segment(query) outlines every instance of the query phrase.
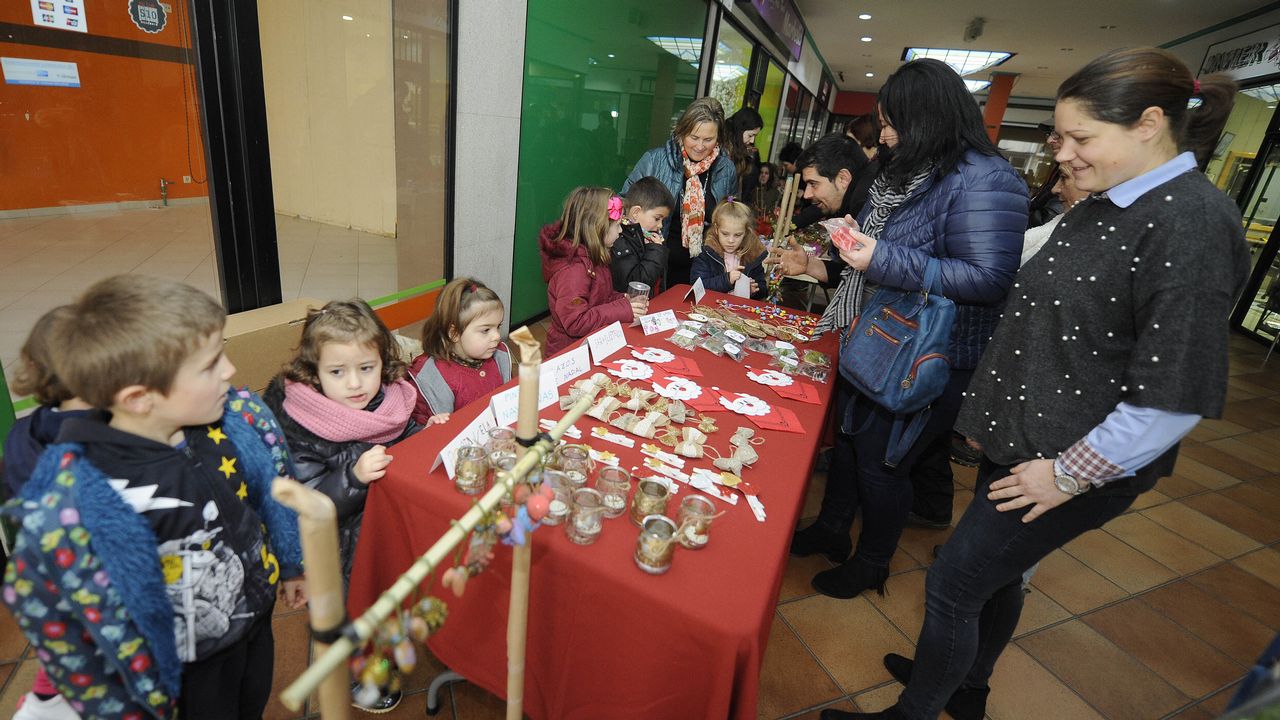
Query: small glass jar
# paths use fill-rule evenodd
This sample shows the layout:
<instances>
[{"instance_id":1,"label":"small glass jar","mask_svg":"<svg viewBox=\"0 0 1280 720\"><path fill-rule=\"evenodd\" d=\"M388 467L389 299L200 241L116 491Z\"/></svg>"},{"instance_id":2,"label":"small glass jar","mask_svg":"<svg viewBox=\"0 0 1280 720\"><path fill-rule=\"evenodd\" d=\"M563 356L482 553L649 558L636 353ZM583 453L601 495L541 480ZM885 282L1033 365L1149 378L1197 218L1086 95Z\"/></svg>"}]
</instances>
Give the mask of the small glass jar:
<instances>
[{"instance_id":1,"label":"small glass jar","mask_svg":"<svg viewBox=\"0 0 1280 720\"><path fill-rule=\"evenodd\" d=\"M603 511L602 496L597 490L590 488L578 488L573 491L573 505L566 525L566 536L571 542L582 545L588 545L594 543L602 531L603 520L601 516Z\"/></svg>"},{"instance_id":2,"label":"small glass jar","mask_svg":"<svg viewBox=\"0 0 1280 720\"><path fill-rule=\"evenodd\" d=\"M558 461L558 469L566 475L572 488L583 488L587 483L593 464L587 448L579 445L566 445L559 450Z\"/></svg>"},{"instance_id":3,"label":"small glass jar","mask_svg":"<svg viewBox=\"0 0 1280 720\"><path fill-rule=\"evenodd\" d=\"M497 465L496 461L499 456L508 455L514 458L517 454L518 447L514 430L504 427L496 427L489 430L485 448L489 456L490 465Z\"/></svg>"},{"instance_id":4,"label":"small glass jar","mask_svg":"<svg viewBox=\"0 0 1280 720\"><path fill-rule=\"evenodd\" d=\"M643 518L634 557L637 567L649 574L663 574L670 569L676 543L676 525L671 519L661 515L650 515Z\"/></svg>"},{"instance_id":5,"label":"small glass jar","mask_svg":"<svg viewBox=\"0 0 1280 720\"><path fill-rule=\"evenodd\" d=\"M631 484L631 476L626 470L615 466L606 465L599 470L596 481L596 488L602 495L602 499L605 509L603 515L607 518L618 518L627 511L627 502Z\"/></svg>"},{"instance_id":6,"label":"small glass jar","mask_svg":"<svg viewBox=\"0 0 1280 720\"><path fill-rule=\"evenodd\" d=\"M496 454L490 453L491 480L492 484L497 484L501 483L514 467L517 461L516 456L500 453ZM501 503L502 507L506 508L511 506L511 494L514 488L504 493Z\"/></svg>"},{"instance_id":7,"label":"small glass jar","mask_svg":"<svg viewBox=\"0 0 1280 720\"><path fill-rule=\"evenodd\" d=\"M477 446L462 446L457 452L455 464L455 486L459 492L471 496L483 494L487 485L489 467L486 453L484 448Z\"/></svg>"},{"instance_id":8,"label":"small glass jar","mask_svg":"<svg viewBox=\"0 0 1280 720\"><path fill-rule=\"evenodd\" d=\"M561 524L569 514L572 504L572 490L564 473L557 470L543 470L542 475L542 480L545 485L551 488L553 496L548 505L548 511L541 523L552 526Z\"/></svg>"},{"instance_id":9,"label":"small glass jar","mask_svg":"<svg viewBox=\"0 0 1280 720\"><path fill-rule=\"evenodd\" d=\"M636 492L632 500L630 512L630 519L636 526L641 526L645 517L651 515L664 515L671 495L671 490L668 484L655 478L645 478L638 481Z\"/></svg>"},{"instance_id":10,"label":"small glass jar","mask_svg":"<svg viewBox=\"0 0 1280 720\"><path fill-rule=\"evenodd\" d=\"M681 501L678 519L678 535L677 540L681 546L693 550L700 549L706 545L709 540L709 529L715 514L715 507L709 498L701 495L691 495L686 497Z\"/></svg>"}]
</instances>

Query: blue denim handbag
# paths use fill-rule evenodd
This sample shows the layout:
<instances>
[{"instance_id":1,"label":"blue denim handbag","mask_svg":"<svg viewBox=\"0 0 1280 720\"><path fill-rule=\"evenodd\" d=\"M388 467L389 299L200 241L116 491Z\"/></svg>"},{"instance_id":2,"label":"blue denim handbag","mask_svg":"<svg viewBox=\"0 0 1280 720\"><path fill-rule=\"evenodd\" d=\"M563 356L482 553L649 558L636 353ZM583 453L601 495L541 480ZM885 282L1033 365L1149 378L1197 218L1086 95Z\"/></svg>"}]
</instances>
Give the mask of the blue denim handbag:
<instances>
[{"instance_id":1,"label":"blue denim handbag","mask_svg":"<svg viewBox=\"0 0 1280 720\"><path fill-rule=\"evenodd\" d=\"M950 376L950 362L947 352L955 315L955 304L940 293L941 265L937 259L927 261L923 286L919 291L879 289L852 323L847 342L841 347L839 367L841 374L864 396L895 414L896 419L885 463L896 466L924 428L929 405L943 393Z\"/></svg>"}]
</instances>

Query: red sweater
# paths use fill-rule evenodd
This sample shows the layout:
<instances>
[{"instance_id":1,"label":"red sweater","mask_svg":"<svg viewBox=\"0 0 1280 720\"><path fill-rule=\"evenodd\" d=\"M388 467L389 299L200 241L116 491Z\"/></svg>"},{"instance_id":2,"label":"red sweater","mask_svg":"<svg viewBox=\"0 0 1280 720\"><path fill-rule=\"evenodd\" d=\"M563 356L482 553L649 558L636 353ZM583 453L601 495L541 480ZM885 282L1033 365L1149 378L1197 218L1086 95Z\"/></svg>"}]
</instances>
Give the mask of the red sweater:
<instances>
[{"instance_id":1,"label":"red sweater","mask_svg":"<svg viewBox=\"0 0 1280 720\"><path fill-rule=\"evenodd\" d=\"M459 363L447 360L436 360L436 366L455 398L454 409L460 409L478 398L483 397L502 385L503 381L497 361L491 357L477 369L471 369ZM437 414L429 405L425 398L419 393L411 418L423 426L433 414ZM411 377L416 376L430 357L424 354L418 357L411 363L409 373Z\"/></svg>"}]
</instances>

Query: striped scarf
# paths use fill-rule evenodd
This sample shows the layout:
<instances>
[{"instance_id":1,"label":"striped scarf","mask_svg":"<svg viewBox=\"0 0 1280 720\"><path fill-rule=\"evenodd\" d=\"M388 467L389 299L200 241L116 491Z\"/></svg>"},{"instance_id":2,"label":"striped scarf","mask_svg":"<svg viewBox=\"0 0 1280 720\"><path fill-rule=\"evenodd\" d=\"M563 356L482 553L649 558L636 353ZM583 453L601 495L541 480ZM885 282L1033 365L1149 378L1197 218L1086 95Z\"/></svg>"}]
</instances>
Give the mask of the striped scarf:
<instances>
[{"instance_id":1,"label":"striped scarf","mask_svg":"<svg viewBox=\"0 0 1280 720\"><path fill-rule=\"evenodd\" d=\"M859 230L877 240L888 219L935 170L931 163L900 187L891 187L883 173L875 179L869 191L868 200L871 209ZM851 266L845 266L841 274L841 280L816 329L819 333L831 330L848 328L860 313L865 280L863 272L856 270Z\"/></svg>"}]
</instances>

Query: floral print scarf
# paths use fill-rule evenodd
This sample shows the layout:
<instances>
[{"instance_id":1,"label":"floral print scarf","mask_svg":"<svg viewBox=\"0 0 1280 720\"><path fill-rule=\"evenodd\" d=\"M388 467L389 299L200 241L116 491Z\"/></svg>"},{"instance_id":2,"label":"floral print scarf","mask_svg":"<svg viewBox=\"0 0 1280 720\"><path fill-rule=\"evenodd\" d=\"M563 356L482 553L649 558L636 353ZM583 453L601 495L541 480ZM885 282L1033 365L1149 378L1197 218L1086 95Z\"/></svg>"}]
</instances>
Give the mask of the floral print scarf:
<instances>
[{"instance_id":1,"label":"floral print scarf","mask_svg":"<svg viewBox=\"0 0 1280 720\"><path fill-rule=\"evenodd\" d=\"M692 162L681 147L681 152L686 180L681 203L681 233L682 245L690 250L690 256L697 256L701 250L705 217L705 194L699 176L707 171L720 155L720 149L718 145L707 157L698 162Z\"/></svg>"}]
</instances>

